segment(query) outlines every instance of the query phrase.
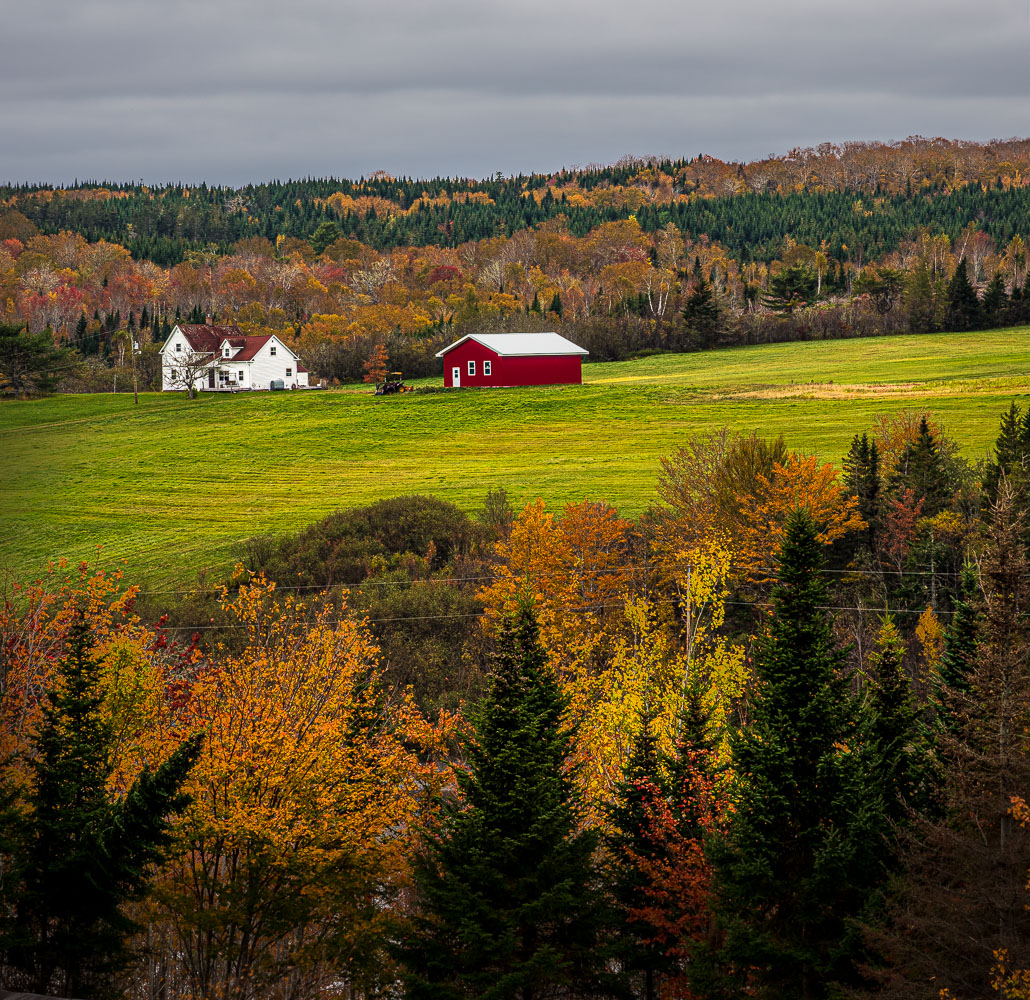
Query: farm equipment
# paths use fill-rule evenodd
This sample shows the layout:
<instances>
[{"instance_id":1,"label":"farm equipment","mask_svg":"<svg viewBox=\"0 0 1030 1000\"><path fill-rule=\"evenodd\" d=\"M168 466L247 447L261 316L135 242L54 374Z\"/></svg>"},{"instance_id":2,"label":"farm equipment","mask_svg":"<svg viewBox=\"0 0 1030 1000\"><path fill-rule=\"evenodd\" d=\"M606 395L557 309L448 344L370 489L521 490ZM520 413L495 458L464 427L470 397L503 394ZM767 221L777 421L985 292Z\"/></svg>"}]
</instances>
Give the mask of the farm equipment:
<instances>
[{"instance_id":1,"label":"farm equipment","mask_svg":"<svg viewBox=\"0 0 1030 1000\"><path fill-rule=\"evenodd\" d=\"M385 395L397 393L404 393L413 391L414 387L405 385L403 381L403 376L401 372L392 372L384 380L376 384L375 395Z\"/></svg>"}]
</instances>

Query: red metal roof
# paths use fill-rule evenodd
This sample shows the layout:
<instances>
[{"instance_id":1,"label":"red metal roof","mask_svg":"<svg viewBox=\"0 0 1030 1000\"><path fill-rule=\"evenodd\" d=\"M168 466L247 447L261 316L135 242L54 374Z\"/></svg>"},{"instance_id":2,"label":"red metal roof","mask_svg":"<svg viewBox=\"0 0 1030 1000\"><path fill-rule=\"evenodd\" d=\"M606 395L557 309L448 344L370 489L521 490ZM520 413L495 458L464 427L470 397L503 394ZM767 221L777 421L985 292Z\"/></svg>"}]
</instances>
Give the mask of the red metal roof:
<instances>
[{"instance_id":1,"label":"red metal roof","mask_svg":"<svg viewBox=\"0 0 1030 1000\"><path fill-rule=\"evenodd\" d=\"M262 347L272 339L274 335L254 336L244 334L238 326L231 325L177 324L192 348L199 355L207 355L218 356L219 360L225 362L253 360ZM221 358L221 348L223 342L228 342L231 347L240 349L232 358ZM282 348L298 361L297 371L308 371L299 362L299 356L283 343Z\"/></svg>"},{"instance_id":2,"label":"red metal roof","mask_svg":"<svg viewBox=\"0 0 1030 1000\"><path fill-rule=\"evenodd\" d=\"M237 325L177 324L195 352L200 353L214 353L218 351L223 340L229 340L233 346L239 346L232 341L239 340L240 344L245 343L248 338Z\"/></svg>"},{"instance_id":3,"label":"red metal roof","mask_svg":"<svg viewBox=\"0 0 1030 1000\"><path fill-rule=\"evenodd\" d=\"M235 361L248 361L253 359L258 351L272 338L272 334L264 336L250 336L246 338L245 345L242 350L231 359Z\"/></svg>"}]
</instances>

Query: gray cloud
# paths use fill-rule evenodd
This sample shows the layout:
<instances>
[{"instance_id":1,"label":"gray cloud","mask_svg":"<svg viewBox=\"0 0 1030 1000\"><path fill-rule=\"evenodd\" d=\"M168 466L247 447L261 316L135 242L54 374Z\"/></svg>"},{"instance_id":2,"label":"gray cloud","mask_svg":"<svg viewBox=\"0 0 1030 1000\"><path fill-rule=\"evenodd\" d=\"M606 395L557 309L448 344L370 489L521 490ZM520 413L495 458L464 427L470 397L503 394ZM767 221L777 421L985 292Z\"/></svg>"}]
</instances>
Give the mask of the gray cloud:
<instances>
[{"instance_id":1,"label":"gray cloud","mask_svg":"<svg viewBox=\"0 0 1030 1000\"><path fill-rule=\"evenodd\" d=\"M39 0L5 11L0 53L0 179L66 181L77 177L237 183L289 176L320 175L355 176L381 167L395 173L481 175L611 160L626 152L747 158L826 140L897 138L914 132L978 139L1030 134L1025 74L1030 26L1022 0L870 1L860 7L812 0L731 0L718 6L656 0L500 4L467 0L389 0L373 5L296 0L289 6L268 0L157 3L152 0Z\"/></svg>"}]
</instances>

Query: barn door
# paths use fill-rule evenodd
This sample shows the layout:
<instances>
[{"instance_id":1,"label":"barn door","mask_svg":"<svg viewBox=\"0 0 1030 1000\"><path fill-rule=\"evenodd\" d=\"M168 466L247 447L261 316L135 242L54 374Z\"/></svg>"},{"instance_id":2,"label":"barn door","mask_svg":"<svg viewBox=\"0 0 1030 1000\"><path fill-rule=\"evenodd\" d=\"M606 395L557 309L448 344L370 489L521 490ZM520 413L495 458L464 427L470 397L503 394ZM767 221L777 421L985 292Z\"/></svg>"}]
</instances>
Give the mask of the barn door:
<instances>
[{"instance_id":1,"label":"barn door","mask_svg":"<svg viewBox=\"0 0 1030 1000\"><path fill-rule=\"evenodd\" d=\"M460 378L461 372L460 367L452 367L452 387L460 387Z\"/></svg>"}]
</instances>

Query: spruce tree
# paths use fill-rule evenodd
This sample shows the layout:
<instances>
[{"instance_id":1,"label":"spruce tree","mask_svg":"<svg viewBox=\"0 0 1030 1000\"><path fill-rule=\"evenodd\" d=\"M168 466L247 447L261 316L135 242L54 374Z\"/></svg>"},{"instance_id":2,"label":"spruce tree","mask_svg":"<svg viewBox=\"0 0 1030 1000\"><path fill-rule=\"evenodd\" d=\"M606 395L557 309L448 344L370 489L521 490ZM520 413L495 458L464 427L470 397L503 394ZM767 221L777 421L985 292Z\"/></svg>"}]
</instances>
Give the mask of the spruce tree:
<instances>
[{"instance_id":1,"label":"spruce tree","mask_svg":"<svg viewBox=\"0 0 1030 1000\"><path fill-rule=\"evenodd\" d=\"M162 858L170 842L170 822L190 801L180 790L200 750L200 736L189 739L154 771L145 769L123 798L112 798L106 787L112 768L113 736L105 715L101 663L93 656L93 642L85 615L81 610L69 633L67 653L60 666L58 685L48 695L35 741L27 806L11 829L12 876L4 887L7 909L14 916L0 931L0 950L10 971L11 981L35 993L92 998L114 995L113 980L130 959L126 941L139 929L124 912L124 904L147 895L151 866Z\"/></svg>"},{"instance_id":2,"label":"spruce tree","mask_svg":"<svg viewBox=\"0 0 1030 1000\"><path fill-rule=\"evenodd\" d=\"M977 606L979 595L977 571L973 564L968 563L963 566L960 579L959 590L954 606L951 621L945 632L944 647L938 672L939 686L959 691L968 691L968 678L975 660L980 615Z\"/></svg>"},{"instance_id":3,"label":"spruce tree","mask_svg":"<svg viewBox=\"0 0 1030 1000\"><path fill-rule=\"evenodd\" d=\"M1018 508L1025 509L1030 498L1030 406L1023 416L1019 407L1013 402L1007 412L1002 415L999 431L994 448L994 460L987 468L983 483L986 500L991 504L996 502L1002 480L1007 480L1013 490L1015 502Z\"/></svg>"},{"instance_id":4,"label":"spruce tree","mask_svg":"<svg viewBox=\"0 0 1030 1000\"><path fill-rule=\"evenodd\" d=\"M999 326L1004 322L1009 303L1009 297L1006 290L1005 280L1000 268L995 273L984 295L982 306L982 317L985 326L989 328Z\"/></svg>"},{"instance_id":5,"label":"spruce tree","mask_svg":"<svg viewBox=\"0 0 1030 1000\"><path fill-rule=\"evenodd\" d=\"M548 311L555 314L561 319L563 308L561 297L559 292L555 291Z\"/></svg>"},{"instance_id":6,"label":"spruce tree","mask_svg":"<svg viewBox=\"0 0 1030 1000\"><path fill-rule=\"evenodd\" d=\"M864 432L860 437L856 434L847 455L843 458L844 485L849 494L858 498L859 513L868 526L867 536L871 547L874 544L880 520L880 496L879 451L875 439L871 443Z\"/></svg>"},{"instance_id":7,"label":"spruce tree","mask_svg":"<svg viewBox=\"0 0 1030 1000\"><path fill-rule=\"evenodd\" d=\"M852 925L883 875L883 793L874 779L875 762L860 731L860 708L846 687L844 654L836 649L826 612L827 592L821 576L822 554L815 524L807 512L796 510L788 519L778 565L778 581L773 591L773 613L755 654L756 687L749 722L730 736L733 759L732 809L728 834L715 854L718 915L726 935L722 958L752 995L773 1000L811 1000L827 996L832 983L852 981L860 944Z\"/></svg>"},{"instance_id":8,"label":"spruce tree","mask_svg":"<svg viewBox=\"0 0 1030 1000\"><path fill-rule=\"evenodd\" d=\"M924 501L920 513L925 517L931 517L949 508L953 501L957 484L954 472L941 452L940 447L924 415L921 419L917 439L908 444L899 459L891 480L891 490L899 495L903 489L911 488L915 499Z\"/></svg>"},{"instance_id":9,"label":"spruce tree","mask_svg":"<svg viewBox=\"0 0 1030 1000\"><path fill-rule=\"evenodd\" d=\"M873 974L880 986L878 997L935 1000L944 995L986 999L998 995L991 977L1003 950L1012 968L1030 967L1030 919L1025 890L1030 859L1030 834L1012 816L1013 797L1026 796L1030 781L1030 568L1020 537L1023 527L1007 487L1002 490L991 520L988 548L983 557L975 652L959 685L942 689L949 727L938 735L940 787L938 808L918 817L901 841L903 870L888 899L884 926L873 935L872 944L892 962Z\"/></svg>"},{"instance_id":10,"label":"spruce tree","mask_svg":"<svg viewBox=\"0 0 1030 1000\"><path fill-rule=\"evenodd\" d=\"M949 328L958 331L976 330L980 324L980 303L975 289L969 279L966 257L962 257L947 287L948 308L946 321Z\"/></svg>"},{"instance_id":11,"label":"spruce tree","mask_svg":"<svg viewBox=\"0 0 1030 1000\"><path fill-rule=\"evenodd\" d=\"M605 977L598 942L604 914L594 866L596 835L579 829L580 799L569 764L575 733L566 720L567 703L545 658L532 609L525 603L501 625L490 690L475 717L474 734L464 745L468 768L458 774L461 803L441 802L441 819L427 834L425 848L414 867L419 913L399 951L407 997L414 998L521 998L595 995Z\"/></svg>"},{"instance_id":12,"label":"spruce tree","mask_svg":"<svg viewBox=\"0 0 1030 1000\"><path fill-rule=\"evenodd\" d=\"M903 667L904 644L892 619L888 616L881 627L873 653L869 657L873 678L869 702L870 717L868 729L876 743L878 760L877 772L883 789L885 815L892 824L902 822L909 808L921 802L928 784L929 749L924 742L919 721L919 711L912 693L911 682Z\"/></svg>"},{"instance_id":13,"label":"spruce tree","mask_svg":"<svg viewBox=\"0 0 1030 1000\"><path fill-rule=\"evenodd\" d=\"M686 299L682 313L686 325L697 333L701 347L708 348L716 344L721 328L721 319L720 310L711 285L705 278L698 267L693 286Z\"/></svg>"},{"instance_id":14,"label":"spruce tree","mask_svg":"<svg viewBox=\"0 0 1030 1000\"><path fill-rule=\"evenodd\" d=\"M650 881L647 864L664 857L663 843L654 837L653 814L664 793L657 735L654 730L656 716L650 702L645 702L639 718L639 730L623 768L621 779L615 790L614 801L608 812L610 828L605 840L608 874L608 887L614 901L613 952L636 995L652 1000L658 995L659 977L672 966L657 928L641 914L648 904L646 894Z\"/></svg>"}]
</instances>

